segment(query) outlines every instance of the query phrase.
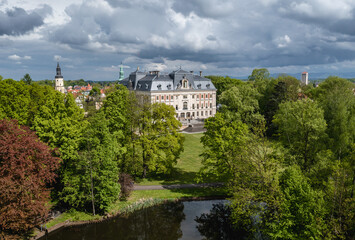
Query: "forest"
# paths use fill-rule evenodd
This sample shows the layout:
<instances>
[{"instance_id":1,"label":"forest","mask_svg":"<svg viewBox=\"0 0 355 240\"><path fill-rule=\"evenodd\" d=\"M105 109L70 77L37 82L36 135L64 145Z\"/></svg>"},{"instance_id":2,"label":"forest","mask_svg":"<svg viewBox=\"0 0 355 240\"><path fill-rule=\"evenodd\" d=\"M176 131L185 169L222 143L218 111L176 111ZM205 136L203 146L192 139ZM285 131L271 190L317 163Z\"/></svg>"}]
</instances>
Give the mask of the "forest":
<instances>
[{"instance_id":1,"label":"forest","mask_svg":"<svg viewBox=\"0 0 355 240\"><path fill-rule=\"evenodd\" d=\"M217 89L217 102L221 105L216 115L205 120L206 131L201 139L203 146L203 166L200 172L200 181L213 175L217 179L226 183L228 193L231 197L231 216L234 226L252 236L257 230L264 238L277 239L351 239L355 237L354 221L355 203L354 199L355 177L355 105L354 84L349 80L331 76L317 86L302 85L296 78L284 74L272 79L267 69L255 69L246 81L220 76L208 76ZM179 131L181 124L175 117L174 107L158 103L152 104L145 98L127 90L124 86L116 84L107 96L101 109L86 115L76 104L71 94L65 95L48 86L24 79L20 81L0 78L0 231L12 234L23 234L44 221L49 211L48 203L57 204L66 209L78 209L103 214L112 203L125 196L124 191L119 182L126 177L145 177L148 173L169 174L183 150L183 136Z\"/></svg>"}]
</instances>

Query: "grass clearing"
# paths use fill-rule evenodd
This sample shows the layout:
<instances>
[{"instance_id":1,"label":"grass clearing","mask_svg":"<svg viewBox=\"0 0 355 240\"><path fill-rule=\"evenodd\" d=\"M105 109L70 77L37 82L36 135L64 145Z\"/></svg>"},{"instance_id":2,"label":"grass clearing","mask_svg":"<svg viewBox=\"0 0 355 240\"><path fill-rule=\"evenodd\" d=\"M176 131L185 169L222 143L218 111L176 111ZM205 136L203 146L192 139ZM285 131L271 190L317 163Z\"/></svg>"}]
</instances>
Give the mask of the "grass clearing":
<instances>
[{"instance_id":1,"label":"grass clearing","mask_svg":"<svg viewBox=\"0 0 355 240\"><path fill-rule=\"evenodd\" d=\"M202 158L200 155L203 151L203 146L200 140L204 133L196 133L194 134L184 134L185 139L184 144L184 150L181 154L176 166L172 172L168 175L148 175L146 179L139 179L135 181L140 185L165 185L176 184L197 183L198 172L202 166ZM215 180L211 178L204 182L212 182Z\"/></svg>"}]
</instances>

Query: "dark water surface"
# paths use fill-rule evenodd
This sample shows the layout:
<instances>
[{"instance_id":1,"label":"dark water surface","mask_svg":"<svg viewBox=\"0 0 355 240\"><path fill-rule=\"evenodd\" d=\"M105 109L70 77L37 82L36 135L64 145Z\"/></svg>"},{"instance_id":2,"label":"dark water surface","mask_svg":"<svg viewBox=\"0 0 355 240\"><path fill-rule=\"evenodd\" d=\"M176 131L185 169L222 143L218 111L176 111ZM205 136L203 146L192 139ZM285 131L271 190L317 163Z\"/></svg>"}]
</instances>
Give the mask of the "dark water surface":
<instances>
[{"instance_id":1,"label":"dark water surface","mask_svg":"<svg viewBox=\"0 0 355 240\"><path fill-rule=\"evenodd\" d=\"M240 239L231 228L228 218L228 209L226 206L227 200L209 200L207 201L171 202L151 207L136 211L126 216L120 216L100 223L64 228L60 230L50 233L48 237L49 240L76 240L80 239L85 240L124 239L136 239L153 240L162 239L166 240L185 239ZM46 239L44 236L41 240Z\"/></svg>"}]
</instances>

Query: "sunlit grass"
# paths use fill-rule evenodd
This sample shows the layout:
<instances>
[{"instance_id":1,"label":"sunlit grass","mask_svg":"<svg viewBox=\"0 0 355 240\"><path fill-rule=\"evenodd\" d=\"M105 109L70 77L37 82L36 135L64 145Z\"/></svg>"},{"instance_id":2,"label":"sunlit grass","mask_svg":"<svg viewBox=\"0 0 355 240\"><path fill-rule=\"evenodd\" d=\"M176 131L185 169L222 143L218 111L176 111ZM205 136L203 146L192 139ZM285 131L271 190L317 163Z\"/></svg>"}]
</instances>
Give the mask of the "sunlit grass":
<instances>
[{"instance_id":1,"label":"sunlit grass","mask_svg":"<svg viewBox=\"0 0 355 240\"><path fill-rule=\"evenodd\" d=\"M157 175L151 174L145 179L138 179L137 181L139 185L154 185L173 184L198 183L198 173L202 165L202 157L200 156L203 152L203 146L200 140L204 133L197 133L195 134L184 134L185 139L184 144L184 150L181 154L180 158L171 174L161 175ZM208 179L207 182L213 182L215 179Z\"/></svg>"}]
</instances>

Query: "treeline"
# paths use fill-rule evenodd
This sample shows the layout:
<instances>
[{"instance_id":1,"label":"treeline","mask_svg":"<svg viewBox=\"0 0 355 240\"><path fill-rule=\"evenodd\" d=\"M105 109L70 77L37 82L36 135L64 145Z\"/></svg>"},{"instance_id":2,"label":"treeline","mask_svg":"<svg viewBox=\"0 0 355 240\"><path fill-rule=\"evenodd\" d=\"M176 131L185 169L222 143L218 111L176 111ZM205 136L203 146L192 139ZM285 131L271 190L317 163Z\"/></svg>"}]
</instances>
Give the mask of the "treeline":
<instances>
[{"instance_id":1,"label":"treeline","mask_svg":"<svg viewBox=\"0 0 355 240\"><path fill-rule=\"evenodd\" d=\"M316 88L302 85L296 78L284 75L272 79L266 69L254 69L247 82L221 77L210 77L218 90L221 109L215 116L205 120L206 134L201 138L204 146L202 176L212 174L228 183L228 189L232 197L232 220L237 228L253 238L278 239L355 239L355 200L354 196L355 180L355 107L354 84L345 79L330 76Z\"/></svg>"},{"instance_id":2,"label":"treeline","mask_svg":"<svg viewBox=\"0 0 355 240\"><path fill-rule=\"evenodd\" d=\"M90 80L86 81L84 79L81 79L77 80L64 80L64 86L67 87L71 86L73 87L77 85L78 86L86 86L89 84L100 88L101 87L110 86L118 82L116 81L94 81ZM44 85L50 86L54 86L54 80L50 80L46 79L44 80L42 80L34 81L39 85L45 86Z\"/></svg>"},{"instance_id":3,"label":"treeline","mask_svg":"<svg viewBox=\"0 0 355 240\"><path fill-rule=\"evenodd\" d=\"M149 173L168 173L176 163L182 149L183 135L178 132L181 123L175 119L174 107L163 104L151 104L149 100L143 97L138 97L121 85L116 85L104 102L102 108L85 117L82 109L77 106L71 94L64 95L48 86L42 86L34 82L0 78L0 177L1 189L9 189L5 191L0 191L0 231L10 233L24 233L35 226L45 222L50 200L67 209L74 208L79 210L102 214L106 212L109 206L121 197L125 197L119 184L120 176L125 176L130 181L130 176L144 177Z\"/></svg>"}]
</instances>

